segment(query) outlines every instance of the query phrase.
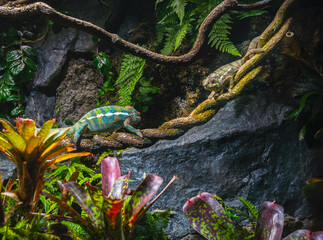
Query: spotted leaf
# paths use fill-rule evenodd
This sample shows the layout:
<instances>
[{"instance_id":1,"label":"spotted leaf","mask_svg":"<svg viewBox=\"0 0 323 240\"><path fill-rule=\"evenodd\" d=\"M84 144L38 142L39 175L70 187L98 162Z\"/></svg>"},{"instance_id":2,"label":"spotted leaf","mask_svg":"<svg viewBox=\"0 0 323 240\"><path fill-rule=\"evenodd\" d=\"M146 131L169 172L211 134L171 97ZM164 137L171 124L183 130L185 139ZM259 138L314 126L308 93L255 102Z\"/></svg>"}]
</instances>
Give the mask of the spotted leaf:
<instances>
[{"instance_id":1,"label":"spotted leaf","mask_svg":"<svg viewBox=\"0 0 323 240\"><path fill-rule=\"evenodd\" d=\"M235 240L239 239L238 234L233 222L229 216L223 208L215 198L211 194L204 192L206 193L199 193L197 196L190 199L185 203L183 207L183 211L187 219L192 227L204 237L209 240Z\"/></svg>"},{"instance_id":2,"label":"spotted leaf","mask_svg":"<svg viewBox=\"0 0 323 240\"><path fill-rule=\"evenodd\" d=\"M88 192L83 189L80 185L75 182L68 182L63 184L72 195L78 203L88 215L92 222L92 224L96 229L100 230L104 230L105 227L103 215L99 208L95 205L92 199L88 193Z\"/></svg>"},{"instance_id":3,"label":"spotted leaf","mask_svg":"<svg viewBox=\"0 0 323 240\"><path fill-rule=\"evenodd\" d=\"M130 200L126 206L125 209L125 221L130 228L132 227L133 223L135 220L137 215L142 208L154 197L157 192L163 181L164 180L160 177L154 174L150 173L146 177L140 184L134 192Z\"/></svg>"},{"instance_id":4,"label":"spotted leaf","mask_svg":"<svg viewBox=\"0 0 323 240\"><path fill-rule=\"evenodd\" d=\"M284 222L284 208L274 202L265 201L260 209L257 221L255 236L255 239L264 240L280 240L281 238Z\"/></svg>"},{"instance_id":5,"label":"spotted leaf","mask_svg":"<svg viewBox=\"0 0 323 240\"><path fill-rule=\"evenodd\" d=\"M103 159L102 158L101 164L102 184L102 189L103 195L107 197L109 194L116 180L121 176L120 169L117 158L109 156Z\"/></svg>"},{"instance_id":6,"label":"spotted leaf","mask_svg":"<svg viewBox=\"0 0 323 240\"><path fill-rule=\"evenodd\" d=\"M323 231L316 232L312 232L308 230L302 229L301 229L294 232L283 239L284 240L322 240L323 238Z\"/></svg>"}]
</instances>

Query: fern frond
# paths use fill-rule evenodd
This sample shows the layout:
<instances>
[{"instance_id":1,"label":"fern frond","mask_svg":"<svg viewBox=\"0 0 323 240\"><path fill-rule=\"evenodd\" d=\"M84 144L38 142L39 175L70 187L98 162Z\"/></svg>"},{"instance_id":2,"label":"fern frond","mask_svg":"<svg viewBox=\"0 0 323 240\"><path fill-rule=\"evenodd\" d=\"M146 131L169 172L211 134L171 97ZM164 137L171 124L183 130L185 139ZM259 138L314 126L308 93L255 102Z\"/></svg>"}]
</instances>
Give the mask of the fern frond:
<instances>
[{"instance_id":1,"label":"fern frond","mask_svg":"<svg viewBox=\"0 0 323 240\"><path fill-rule=\"evenodd\" d=\"M174 51L176 51L183 41L187 34L191 26L189 22L188 22L184 24L183 24L177 32L177 33L175 37L174 47Z\"/></svg>"},{"instance_id":2,"label":"fern frond","mask_svg":"<svg viewBox=\"0 0 323 240\"><path fill-rule=\"evenodd\" d=\"M90 240L91 238L81 226L75 223L66 221L62 221L61 223L65 225L70 229L72 233L73 239L82 240Z\"/></svg>"},{"instance_id":3,"label":"fern frond","mask_svg":"<svg viewBox=\"0 0 323 240\"><path fill-rule=\"evenodd\" d=\"M171 4L172 7L174 11L177 15L180 20L180 24L182 24L185 14L185 7L187 4L186 0L173 0Z\"/></svg>"},{"instance_id":4,"label":"fern frond","mask_svg":"<svg viewBox=\"0 0 323 240\"><path fill-rule=\"evenodd\" d=\"M119 100L116 105L125 106L130 105L131 103L131 95L133 91L135 88L135 86L142 76L144 67L145 65L145 60L139 57L128 54L126 55L125 55L122 61L120 70L118 78L115 85L119 86L120 88L118 91Z\"/></svg>"},{"instance_id":5,"label":"fern frond","mask_svg":"<svg viewBox=\"0 0 323 240\"><path fill-rule=\"evenodd\" d=\"M244 206L248 211L251 215L252 219L248 219L251 221L256 221L258 217L258 211L252 203L246 199L242 197L238 196L236 197L242 202Z\"/></svg>"}]
</instances>

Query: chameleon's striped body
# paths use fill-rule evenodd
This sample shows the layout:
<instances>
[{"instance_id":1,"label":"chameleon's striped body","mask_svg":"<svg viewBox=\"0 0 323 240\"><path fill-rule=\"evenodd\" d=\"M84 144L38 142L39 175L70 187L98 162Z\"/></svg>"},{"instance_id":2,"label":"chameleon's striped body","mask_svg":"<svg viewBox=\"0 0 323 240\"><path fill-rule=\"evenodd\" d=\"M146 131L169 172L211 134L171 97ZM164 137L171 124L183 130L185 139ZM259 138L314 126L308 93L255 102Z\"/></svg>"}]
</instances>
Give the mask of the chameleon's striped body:
<instances>
[{"instance_id":1,"label":"chameleon's striped body","mask_svg":"<svg viewBox=\"0 0 323 240\"><path fill-rule=\"evenodd\" d=\"M67 135L74 134L74 141L77 142L81 135L84 133L112 132L124 127L128 129L131 132L136 134L141 137L143 136L140 131L131 126L132 124L136 124L140 122L141 118L140 113L130 106L125 107L117 106L106 106L98 108L92 110L86 114L77 122L71 127L67 133Z\"/></svg>"},{"instance_id":2,"label":"chameleon's striped body","mask_svg":"<svg viewBox=\"0 0 323 240\"><path fill-rule=\"evenodd\" d=\"M222 90L227 87L230 93L232 88L234 84L233 80L235 75L239 69L247 60L252 54L262 52L265 50L256 48L259 37L256 37L250 42L246 55L242 58L233 62L227 64L217 69L213 72L205 79L204 79L202 83L205 89L211 91L213 91L212 92L209 97L209 98L213 98L217 92L221 91Z\"/></svg>"}]
</instances>

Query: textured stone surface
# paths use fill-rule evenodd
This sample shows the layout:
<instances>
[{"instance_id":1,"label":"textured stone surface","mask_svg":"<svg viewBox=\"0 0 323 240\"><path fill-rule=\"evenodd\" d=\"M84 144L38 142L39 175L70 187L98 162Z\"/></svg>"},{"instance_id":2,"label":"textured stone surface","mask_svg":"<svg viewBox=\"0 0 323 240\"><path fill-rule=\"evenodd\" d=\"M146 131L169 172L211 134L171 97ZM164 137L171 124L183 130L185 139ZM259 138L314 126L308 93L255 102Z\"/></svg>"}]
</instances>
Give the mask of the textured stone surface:
<instances>
[{"instance_id":1,"label":"textured stone surface","mask_svg":"<svg viewBox=\"0 0 323 240\"><path fill-rule=\"evenodd\" d=\"M10 178L15 178L15 173L16 167L14 163L9 159L1 152L0 153L0 166L1 178L4 180L6 180Z\"/></svg>"},{"instance_id":2,"label":"textured stone surface","mask_svg":"<svg viewBox=\"0 0 323 240\"><path fill-rule=\"evenodd\" d=\"M200 192L206 191L211 193L215 193L224 199L229 206L236 206L240 203L235 199L234 195L242 196L254 203L259 207L264 200L275 200L285 208L285 212L295 217L306 217L309 213L305 198L301 196L300 191L306 180L316 176L323 172L322 160L323 150L310 150L305 143L298 140L298 132L294 121L284 121L284 117L290 109L282 104L273 102L273 99L260 91L254 96L242 101L238 99L229 103L222 109L206 124L192 128L184 135L176 140L159 141L151 147L142 150L133 148L122 153L121 168L124 173L129 169L133 170L132 177L139 181L143 174L151 172L157 173L164 178L164 185L170 180L173 175L177 175L179 179L163 194L154 207L165 209L170 206L178 214L173 218L167 232L176 237L187 235L189 226L182 212L182 207L186 200Z\"/></svg>"},{"instance_id":3,"label":"textured stone surface","mask_svg":"<svg viewBox=\"0 0 323 240\"><path fill-rule=\"evenodd\" d=\"M55 97L49 97L39 92L33 91L28 97L26 103L27 101L27 104L25 110L25 114L27 118L33 119L37 123L41 125L47 121L48 120L53 118L53 114L55 106Z\"/></svg>"},{"instance_id":4,"label":"textured stone surface","mask_svg":"<svg viewBox=\"0 0 323 240\"><path fill-rule=\"evenodd\" d=\"M94 69L93 62L82 59L72 59L69 63L66 75L61 83L57 89L56 98L56 107L60 109L56 115L58 123L63 123L65 119L69 118L75 122L79 120L82 116L90 110L95 108L95 105L97 97L97 92L103 84L103 77Z\"/></svg>"},{"instance_id":5,"label":"textured stone surface","mask_svg":"<svg viewBox=\"0 0 323 240\"><path fill-rule=\"evenodd\" d=\"M74 53L94 52L95 48L95 44L92 40L92 35L69 28L61 28L63 29L55 34L51 29L43 42L38 43L36 49L38 62L36 75L34 81L34 86L44 88L56 88L58 84L58 77L61 72L63 67L66 62L69 53L73 52ZM76 4L72 1L67 1L60 7L67 11L69 15L88 21L99 26L103 26L107 12L106 8L101 6L98 1L93 1L81 0Z\"/></svg>"}]
</instances>

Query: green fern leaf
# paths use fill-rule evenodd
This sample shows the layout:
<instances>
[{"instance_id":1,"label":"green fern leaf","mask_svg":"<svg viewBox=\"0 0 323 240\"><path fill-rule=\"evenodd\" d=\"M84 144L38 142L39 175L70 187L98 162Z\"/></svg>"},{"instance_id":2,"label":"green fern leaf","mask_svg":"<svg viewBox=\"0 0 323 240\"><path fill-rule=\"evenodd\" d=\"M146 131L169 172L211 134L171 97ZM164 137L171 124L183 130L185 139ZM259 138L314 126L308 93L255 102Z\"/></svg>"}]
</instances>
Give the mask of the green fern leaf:
<instances>
[{"instance_id":1,"label":"green fern leaf","mask_svg":"<svg viewBox=\"0 0 323 240\"><path fill-rule=\"evenodd\" d=\"M142 77L143 71L145 64L145 60L139 57L128 54L126 55L125 55L122 61L119 75L115 85L119 86L120 88L118 91L119 100L116 105L125 106L130 105L131 103L131 95L137 83L140 79Z\"/></svg>"},{"instance_id":2,"label":"green fern leaf","mask_svg":"<svg viewBox=\"0 0 323 240\"><path fill-rule=\"evenodd\" d=\"M72 233L73 239L84 240L90 240L91 238L81 226L75 223L66 221L62 221L61 223L65 225L70 229Z\"/></svg>"},{"instance_id":3,"label":"green fern leaf","mask_svg":"<svg viewBox=\"0 0 323 240\"><path fill-rule=\"evenodd\" d=\"M185 7L187 3L186 0L173 0L171 4L172 7L174 11L177 15L180 20L180 24L182 24L185 14Z\"/></svg>"},{"instance_id":4,"label":"green fern leaf","mask_svg":"<svg viewBox=\"0 0 323 240\"><path fill-rule=\"evenodd\" d=\"M244 206L248 211L251 215L251 219L250 220L249 218L250 222L255 222L257 220L258 216L258 211L252 203L246 199L242 197L238 196L236 197L242 202Z\"/></svg>"},{"instance_id":5,"label":"green fern leaf","mask_svg":"<svg viewBox=\"0 0 323 240\"><path fill-rule=\"evenodd\" d=\"M191 26L189 22L186 23L180 27L180 28L177 32L176 37L175 35L174 50L175 52L181 44L184 38L186 37L187 33Z\"/></svg>"}]
</instances>

